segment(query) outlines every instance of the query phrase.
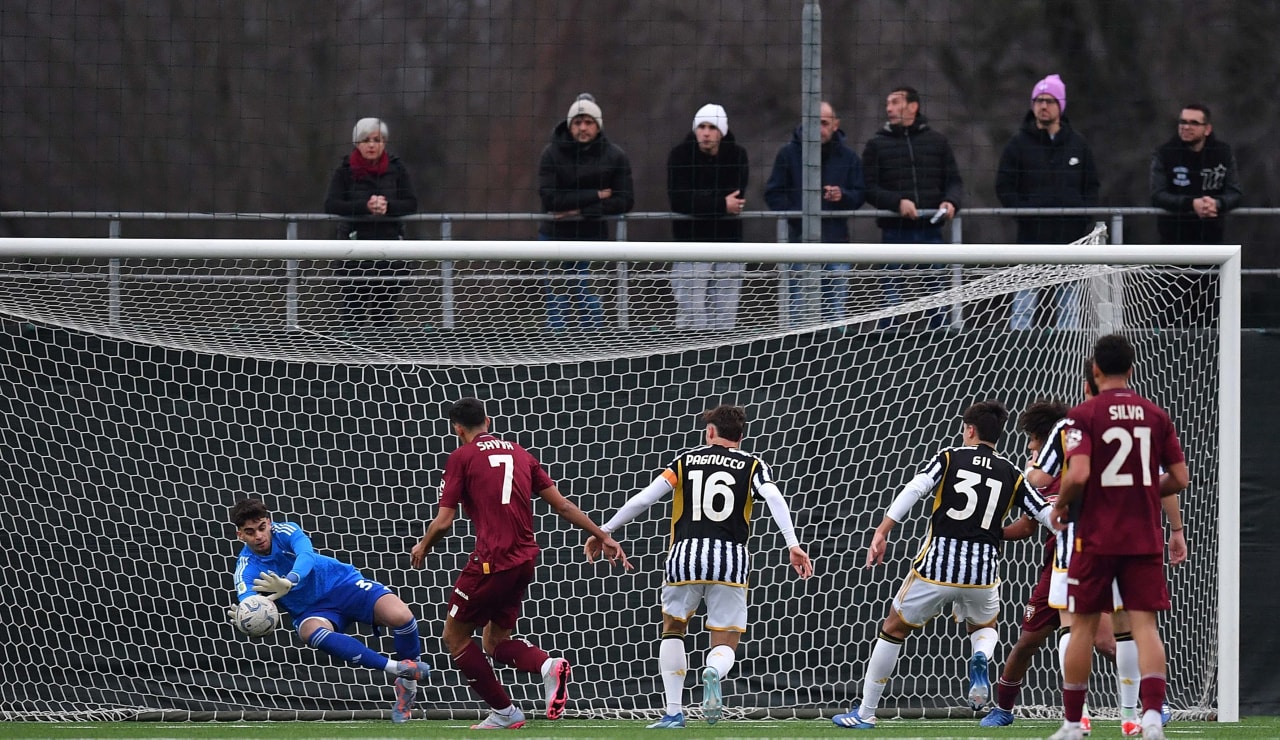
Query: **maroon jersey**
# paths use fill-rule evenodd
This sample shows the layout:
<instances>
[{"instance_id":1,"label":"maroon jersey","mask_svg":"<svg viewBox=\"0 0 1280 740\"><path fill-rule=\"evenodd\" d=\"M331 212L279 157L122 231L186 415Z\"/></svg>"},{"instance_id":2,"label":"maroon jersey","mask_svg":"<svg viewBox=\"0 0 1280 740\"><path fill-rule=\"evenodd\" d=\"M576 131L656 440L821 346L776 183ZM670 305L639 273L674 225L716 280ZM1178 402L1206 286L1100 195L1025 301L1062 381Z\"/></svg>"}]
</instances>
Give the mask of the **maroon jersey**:
<instances>
[{"instance_id":1,"label":"maroon jersey","mask_svg":"<svg viewBox=\"0 0 1280 740\"><path fill-rule=\"evenodd\" d=\"M1164 410L1126 388L1108 390L1072 409L1068 416L1070 423L1063 436L1067 469L1073 456L1090 455L1090 476L1080 501L1080 511L1076 523L1076 550L1098 554L1121 555L1162 554L1164 549L1160 496L1160 470L1185 461L1173 423Z\"/></svg>"},{"instance_id":2,"label":"maroon jersey","mask_svg":"<svg viewBox=\"0 0 1280 740\"><path fill-rule=\"evenodd\" d=\"M460 503L475 525L476 545L466 568L487 573L503 571L532 559L539 551L533 532L532 495L555 485L536 459L519 445L485 433L450 454L445 467L440 503L442 507L457 508Z\"/></svg>"}]
</instances>

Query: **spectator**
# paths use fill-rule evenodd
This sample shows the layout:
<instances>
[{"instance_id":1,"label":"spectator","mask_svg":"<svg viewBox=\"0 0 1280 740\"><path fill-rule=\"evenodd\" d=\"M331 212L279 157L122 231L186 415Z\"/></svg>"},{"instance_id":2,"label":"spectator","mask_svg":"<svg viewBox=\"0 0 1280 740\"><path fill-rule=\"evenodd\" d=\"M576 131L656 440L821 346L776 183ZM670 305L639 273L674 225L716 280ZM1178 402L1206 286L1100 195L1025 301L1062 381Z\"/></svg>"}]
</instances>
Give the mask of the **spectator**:
<instances>
[{"instance_id":1,"label":"spectator","mask_svg":"<svg viewBox=\"0 0 1280 740\"><path fill-rule=\"evenodd\" d=\"M898 217L877 218L884 244L942 244L942 222L953 217L959 208L963 185L954 154L945 136L930 127L928 119L922 114L919 93L911 86L900 86L891 91L886 100L886 123L866 144L863 154L867 201L875 208L898 213ZM902 277L894 276L883 281L886 304L893 305L901 303ZM937 329L945 316L940 308L930 313L930 326ZM891 322L887 318L880 321L880 329L890 328ZM937 280L930 280L931 288L937 291L941 286ZM890 269L901 270L902 265L888 265ZM939 218L934 215L940 210L945 213Z\"/></svg>"},{"instance_id":2,"label":"spectator","mask_svg":"<svg viewBox=\"0 0 1280 740\"><path fill-rule=\"evenodd\" d=\"M846 135L839 127L840 121L830 102L822 101L820 111L822 211L850 211L860 208L865 201L862 164L855 152L845 144ZM778 151L765 191L765 202L772 211L799 211L803 209L802 144L802 127L797 127L790 142ZM849 263L827 263L821 284L822 312L825 321L841 321L846 315ZM821 218L821 242L826 243L849 243L850 235L847 217L830 216ZM793 279L788 287L792 317L803 312L804 297L800 284ZM802 238L801 220L794 218L788 220L789 242L800 242ZM793 263L791 270L806 270L807 266Z\"/></svg>"},{"instance_id":3,"label":"spectator","mask_svg":"<svg viewBox=\"0 0 1280 740\"><path fill-rule=\"evenodd\" d=\"M386 151L389 134L387 124L379 118L362 118L355 124L352 134L354 148L333 173L324 204L325 213L353 218L338 224L337 239L383 240L403 239L405 235L404 223L392 218L416 213L418 204L408 170L401 160ZM398 279L408 275L404 261L367 260L345 262L336 274L344 280L342 319L347 328L365 324L384 326L390 322L395 301L403 287Z\"/></svg>"},{"instance_id":4,"label":"spectator","mask_svg":"<svg viewBox=\"0 0 1280 740\"><path fill-rule=\"evenodd\" d=\"M1153 205L1171 212L1156 218L1162 244L1224 244L1224 214L1240 205L1242 196L1236 163L1231 147L1214 136L1210 112L1207 106L1194 103L1183 107L1178 120L1176 135L1157 149L1152 158L1150 173L1150 191Z\"/></svg>"},{"instance_id":5,"label":"spectator","mask_svg":"<svg viewBox=\"0 0 1280 740\"><path fill-rule=\"evenodd\" d=\"M578 96L569 109L565 121L555 127L550 141L542 151L539 167L539 192L542 208L554 217L541 223L537 238L547 240L608 240L608 228L602 217L630 212L635 204L630 161L624 151L609 141L603 132L602 110L591 95L585 93ZM558 266L565 279L549 274L546 281L547 327L555 331L565 329L572 314L576 314L579 328L598 329L603 326L603 307L601 298L589 289L589 262L562 262Z\"/></svg>"},{"instance_id":6,"label":"spectator","mask_svg":"<svg viewBox=\"0 0 1280 740\"><path fill-rule=\"evenodd\" d=\"M1066 99L1065 83L1054 73L1036 83L1031 94L1031 110L1026 114L1021 128L1006 145L999 162L996 183L997 196L1004 207L1027 208L1073 208L1097 205L1100 185L1093 155L1083 137L1073 129L1065 115ZM1023 244L1067 244L1086 235L1092 222L1088 215L1027 215L1017 217L1017 242ZM1027 329L1034 327L1038 290L1032 288L1016 292L1010 318L1010 328ZM1058 290L1056 324L1058 328L1078 328L1081 320L1078 290L1065 285Z\"/></svg>"},{"instance_id":7,"label":"spectator","mask_svg":"<svg viewBox=\"0 0 1280 740\"><path fill-rule=\"evenodd\" d=\"M726 111L718 104L705 104L694 115L692 130L669 154L667 164L669 202L672 211L694 217L690 219L677 219L671 222L675 241L704 242L742 242L743 226L739 216L744 209L749 170L747 150L737 144L729 128ZM671 280L677 306L676 329L731 329L735 326L744 262L674 262Z\"/></svg>"}]
</instances>

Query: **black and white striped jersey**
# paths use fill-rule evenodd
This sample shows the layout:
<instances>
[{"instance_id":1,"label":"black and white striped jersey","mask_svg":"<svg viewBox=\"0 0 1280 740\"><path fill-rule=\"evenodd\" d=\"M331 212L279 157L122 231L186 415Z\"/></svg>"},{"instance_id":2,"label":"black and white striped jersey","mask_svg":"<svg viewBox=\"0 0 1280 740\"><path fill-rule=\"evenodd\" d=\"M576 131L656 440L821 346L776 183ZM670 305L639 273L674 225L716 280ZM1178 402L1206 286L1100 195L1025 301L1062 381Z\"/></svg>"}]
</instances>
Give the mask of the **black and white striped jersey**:
<instances>
[{"instance_id":1,"label":"black and white striped jersey","mask_svg":"<svg viewBox=\"0 0 1280 740\"><path fill-rule=\"evenodd\" d=\"M667 584L710 582L747 586L749 567L747 544L752 509L761 486L773 482L769 466L755 454L711 444L681 452L664 473L673 488L671 544L666 567Z\"/></svg>"},{"instance_id":2,"label":"black and white striped jersey","mask_svg":"<svg viewBox=\"0 0 1280 740\"><path fill-rule=\"evenodd\" d=\"M1052 427L1036 460L1032 465L1059 481L1066 462L1065 452L1065 432L1071 425L1070 419L1064 417ZM1055 560L1054 567L1060 571L1066 571L1069 567L1075 541L1075 519L1078 513L1080 504L1078 499L1069 508L1070 520L1065 529L1056 532Z\"/></svg>"},{"instance_id":3,"label":"black and white striped jersey","mask_svg":"<svg viewBox=\"0 0 1280 740\"><path fill-rule=\"evenodd\" d=\"M1049 505L1035 488L1026 483L1022 471L987 445L944 449L927 466L921 474L929 477L934 492L928 533L924 546L912 565L919 576L930 581L951 585L984 586L995 583L999 575L1003 523L1015 504L1033 517Z\"/></svg>"}]
</instances>

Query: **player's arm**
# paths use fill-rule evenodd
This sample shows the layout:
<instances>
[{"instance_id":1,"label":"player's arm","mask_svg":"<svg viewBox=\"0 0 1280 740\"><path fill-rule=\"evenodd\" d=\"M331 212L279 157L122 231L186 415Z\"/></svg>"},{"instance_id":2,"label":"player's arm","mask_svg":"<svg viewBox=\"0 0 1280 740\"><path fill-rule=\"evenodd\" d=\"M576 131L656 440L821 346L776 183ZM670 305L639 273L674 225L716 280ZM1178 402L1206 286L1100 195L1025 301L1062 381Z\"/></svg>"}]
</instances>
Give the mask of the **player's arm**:
<instances>
[{"instance_id":1,"label":"player's arm","mask_svg":"<svg viewBox=\"0 0 1280 740\"><path fill-rule=\"evenodd\" d=\"M1036 522L1027 515L1023 514L1012 524L1002 527L1002 533L1003 539L1009 541L1026 539L1032 536L1039 528Z\"/></svg>"},{"instance_id":2,"label":"player's arm","mask_svg":"<svg viewBox=\"0 0 1280 740\"><path fill-rule=\"evenodd\" d=\"M450 532L457 515L457 508L441 505L436 516L429 524L421 539L411 550L411 565L416 568L422 567L425 561L425 556L435 544Z\"/></svg>"},{"instance_id":3,"label":"player's arm","mask_svg":"<svg viewBox=\"0 0 1280 740\"><path fill-rule=\"evenodd\" d=\"M865 567L869 568L882 562L887 548L887 537L889 533L898 522L905 520L912 507L936 485L936 478L928 472L922 472L915 476L899 493L889 507L884 518L874 532L872 541L868 549Z\"/></svg>"},{"instance_id":4,"label":"player's arm","mask_svg":"<svg viewBox=\"0 0 1280 740\"><path fill-rule=\"evenodd\" d=\"M620 561L626 570L632 568L621 545L599 526L575 504L558 491L557 487L553 485L539 490L538 495L555 510L560 517L586 531L597 540L599 547L607 560L612 563ZM591 550L587 549L588 559L592 562Z\"/></svg>"},{"instance_id":5,"label":"player's arm","mask_svg":"<svg viewBox=\"0 0 1280 740\"><path fill-rule=\"evenodd\" d=\"M1068 509L1071 503L1079 499L1082 494L1090 476L1090 456L1083 454L1071 456L1063 472L1058 497L1054 506L1055 521L1064 524L1068 521Z\"/></svg>"},{"instance_id":6,"label":"player's arm","mask_svg":"<svg viewBox=\"0 0 1280 740\"><path fill-rule=\"evenodd\" d=\"M255 591L274 601L283 597L304 578L311 572L315 564L315 551L309 536L298 526L284 536L295 555L295 561L290 571L283 576L270 571L260 575L254 580L253 585Z\"/></svg>"},{"instance_id":7,"label":"player's arm","mask_svg":"<svg viewBox=\"0 0 1280 740\"><path fill-rule=\"evenodd\" d=\"M812 563L807 553L800 545L794 529L788 506L780 491L773 482L769 481L759 487L758 491L768 506L771 515L781 532L789 550L789 556L792 567L802 578L809 578L813 573Z\"/></svg>"},{"instance_id":8,"label":"player's arm","mask_svg":"<svg viewBox=\"0 0 1280 740\"><path fill-rule=\"evenodd\" d=\"M1170 564L1177 565L1187 560L1189 552L1184 529L1185 525L1180 512L1180 492L1185 489L1189 482L1189 474L1186 463L1173 463L1160 479L1161 505L1170 528L1170 535L1168 543Z\"/></svg>"},{"instance_id":9,"label":"player's arm","mask_svg":"<svg viewBox=\"0 0 1280 740\"><path fill-rule=\"evenodd\" d=\"M600 529L608 535L620 529L663 497L674 490L675 473L668 468L643 489L631 497ZM589 562L593 562L602 551L602 540L592 534L584 544L584 552Z\"/></svg>"},{"instance_id":10,"label":"player's arm","mask_svg":"<svg viewBox=\"0 0 1280 740\"><path fill-rule=\"evenodd\" d=\"M1055 477L1037 467L1031 466L1025 470L1024 477L1028 483L1038 489L1045 489L1053 483Z\"/></svg>"}]
</instances>

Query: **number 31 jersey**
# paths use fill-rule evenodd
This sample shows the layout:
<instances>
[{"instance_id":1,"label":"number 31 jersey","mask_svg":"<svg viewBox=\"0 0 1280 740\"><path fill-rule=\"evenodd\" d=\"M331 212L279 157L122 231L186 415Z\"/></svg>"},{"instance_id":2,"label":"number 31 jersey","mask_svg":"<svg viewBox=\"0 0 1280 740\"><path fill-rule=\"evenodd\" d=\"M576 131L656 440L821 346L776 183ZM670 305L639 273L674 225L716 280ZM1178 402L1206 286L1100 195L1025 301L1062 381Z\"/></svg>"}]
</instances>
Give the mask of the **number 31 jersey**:
<instances>
[{"instance_id":1,"label":"number 31 jersey","mask_svg":"<svg viewBox=\"0 0 1280 740\"><path fill-rule=\"evenodd\" d=\"M934 493L930 518L930 530L923 548L914 563L915 572L926 580L951 585L986 586L995 583L999 575L1000 553L1003 540L1002 525L1015 503L1032 518L1049 504L1036 489L1028 484L1017 467L986 445L945 449L929 463L924 472L932 480Z\"/></svg>"},{"instance_id":2,"label":"number 31 jersey","mask_svg":"<svg viewBox=\"0 0 1280 740\"><path fill-rule=\"evenodd\" d=\"M772 482L771 470L758 456L741 450L712 445L688 450L679 454L663 475L672 486L674 492L671 525L671 545L666 568L667 584L718 583L747 586L749 566L747 544L751 515L756 495L762 485Z\"/></svg>"}]
</instances>

